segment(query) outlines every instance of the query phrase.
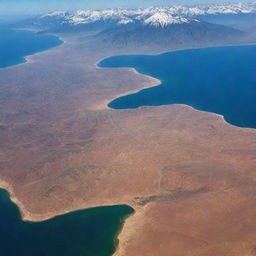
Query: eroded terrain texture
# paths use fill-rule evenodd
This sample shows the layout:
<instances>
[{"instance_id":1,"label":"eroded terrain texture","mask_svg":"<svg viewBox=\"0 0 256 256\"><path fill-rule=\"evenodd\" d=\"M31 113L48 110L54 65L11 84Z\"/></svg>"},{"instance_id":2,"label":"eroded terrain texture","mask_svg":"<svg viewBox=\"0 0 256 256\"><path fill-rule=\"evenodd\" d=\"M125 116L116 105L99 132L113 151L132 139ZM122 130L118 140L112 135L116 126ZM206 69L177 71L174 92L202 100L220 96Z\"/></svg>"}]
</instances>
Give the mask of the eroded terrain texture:
<instances>
[{"instance_id":1,"label":"eroded terrain texture","mask_svg":"<svg viewBox=\"0 0 256 256\"><path fill-rule=\"evenodd\" d=\"M133 52L122 49L103 49L102 45L90 44L84 38L69 37L64 45L56 49L31 57L29 63L12 68L0 70L0 84L1 88L0 101L0 176L3 184L9 188L21 208L24 219L41 220L73 210L102 205L110 205L123 203L133 206L137 213L129 218L120 236L119 248L116 254L121 256L162 256L166 255L179 256L218 255L247 256L256 255L256 210L255 206L256 186L256 131L249 129L243 129L229 125L220 116L194 110L187 106L176 105L156 107L146 107L130 110L112 110L105 107L106 103L118 95L147 86L155 85L157 81L125 69L100 69L94 64L108 55Z\"/></svg>"}]
</instances>

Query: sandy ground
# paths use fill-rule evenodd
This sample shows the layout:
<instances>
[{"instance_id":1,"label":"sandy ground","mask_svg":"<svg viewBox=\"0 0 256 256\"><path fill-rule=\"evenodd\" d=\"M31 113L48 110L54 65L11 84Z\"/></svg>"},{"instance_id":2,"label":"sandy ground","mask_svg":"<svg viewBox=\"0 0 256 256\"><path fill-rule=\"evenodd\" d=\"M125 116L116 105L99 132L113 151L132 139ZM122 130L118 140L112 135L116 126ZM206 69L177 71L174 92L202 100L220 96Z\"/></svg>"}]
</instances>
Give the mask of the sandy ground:
<instances>
[{"instance_id":1,"label":"sandy ground","mask_svg":"<svg viewBox=\"0 0 256 256\"><path fill-rule=\"evenodd\" d=\"M175 105L155 107L144 107L128 110L113 110L106 107L109 100L146 87L158 85L160 81L137 73L132 69L102 69L95 66L98 61L107 56L135 52L125 49L105 48L100 44L93 44L81 36L78 38L65 39L68 43L45 53L29 57L30 62L14 67L0 70L1 95L0 100L0 176L2 181L0 185L10 192L12 200L20 207L23 219L38 221L79 209L105 205L124 204L131 205L137 212L127 220L119 237L120 242L116 255L121 256L138 255L163 256L228 255L256 255L255 245L256 226L255 217L256 211L255 204L256 130L238 128L226 123L221 116L196 110L184 105ZM138 49L143 53L155 53L151 50Z\"/></svg>"}]
</instances>

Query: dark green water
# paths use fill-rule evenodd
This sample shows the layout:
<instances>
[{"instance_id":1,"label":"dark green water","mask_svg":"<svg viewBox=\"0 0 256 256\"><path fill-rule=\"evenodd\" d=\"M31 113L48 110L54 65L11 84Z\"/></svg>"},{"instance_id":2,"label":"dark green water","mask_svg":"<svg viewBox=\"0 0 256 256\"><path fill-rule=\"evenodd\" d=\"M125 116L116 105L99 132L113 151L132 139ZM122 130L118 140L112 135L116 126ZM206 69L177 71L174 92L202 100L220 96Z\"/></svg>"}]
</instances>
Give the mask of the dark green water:
<instances>
[{"instance_id":1,"label":"dark green water","mask_svg":"<svg viewBox=\"0 0 256 256\"><path fill-rule=\"evenodd\" d=\"M4 68L16 65L22 63L26 62L25 57L26 56L34 54L38 52L44 51L60 45L64 42L55 36L23 30L15 30L4 28L0 28L0 68Z\"/></svg>"},{"instance_id":2,"label":"dark green water","mask_svg":"<svg viewBox=\"0 0 256 256\"><path fill-rule=\"evenodd\" d=\"M130 206L121 205L117 206L101 207L77 211L56 217L46 221L34 223L30 222L23 222L18 209L16 205L10 201L9 194L4 190L0 188L0 255L3 256L108 256L112 255L115 250L116 244L116 236L122 225L126 217L134 212Z\"/></svg>"},{"instance_id":3,"label":"dark green water","mask_svg":"<svg viewBox=\"0 0 256 256\"><path fill-rule=\"evenodd\" d=\"M222 47L188 50L172 52L159 55L136 55L114 56L104 60L98 65L101 67L133 67L139 72L159 79L162 81L161 85L142 90L136 93L118 98L109 103L110 107L116 109L136 108L142 106L154 106L172 104L185 104L200 110L217 113L223 115L226 121L236 126L245 127L256 128L256 46L241 46L237 47Z\"/></svg>"}]
</instances>

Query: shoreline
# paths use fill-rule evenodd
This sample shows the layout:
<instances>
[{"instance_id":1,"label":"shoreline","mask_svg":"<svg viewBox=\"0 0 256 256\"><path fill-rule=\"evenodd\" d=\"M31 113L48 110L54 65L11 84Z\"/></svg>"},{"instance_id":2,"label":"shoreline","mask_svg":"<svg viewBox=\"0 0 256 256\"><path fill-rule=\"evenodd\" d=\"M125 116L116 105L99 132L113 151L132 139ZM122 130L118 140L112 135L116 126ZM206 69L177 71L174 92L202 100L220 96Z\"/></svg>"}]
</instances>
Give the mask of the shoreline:
<instances>
[{"instance_id":1,"label":"shoreline","mask_svg":"<svg viewBox=\"0 0 256 256\"><path fill-rule=\"evenodd\" d=\"M212 48L227 47L235 47L252 46L256 46L256 42L254 43L244 43L220 45L201 46L179 48L173 49L160 50L156 50L155 53L139 53L141 52L135 53L137 52L129 53L125 53L114 55L106 55L105 57L101 58L96 62L93 64L98 68L102 68L97 65L105 59L112 57L118 56L141 55L145 55L156 56L168 53L181 51L192 50L196 50ZM110 69L112 69L111 67Z\"/></svg>"},{"instance_id":2,"label":"shoreline","mask_svg":"<svg viewBox=\"0 0 256 256\"><path fill-rule=\"evenodd\" d=\"M145 221L145 216L143 216L145 212L147 206L142 207L138 208L137 208L134 213L127 218L123 225L122 232L119 233L119 241L123 241L117 246L116 250L112 256L125 256L125 250L126 244L128 241L128 240L132 233L136 232L136 228L138 228L138 226L144 224L139 220L144 219ZM125 227L125 232L123 232L124 230Z\"/></svg>"},{"instance_id":3,"label":"shoreline","mask_svg":"<svg viewBox=\"0 0 256 256\"><path fill-rule=\"evenodd\" d=\"M43 51L40 51L34 54L27 55L23 57L25 60L25 62L24 63L16 64L19 65L31 63L35 63L34 62L33 58L37 56L41 56L40 55L48 53L48 52L62 47L67 44L67 41L62 37L54 33L46 33L46 35L51 35L56 37L61 41L63 42L61 44L50 48ZM14 67L17 65L13 66Z\"/></svg>"},{"instance_id":4,"label":"shoreline","mask_svg":"<svg viewBox=\"0 0 256 256\"><path fill-rule=\"evenodd\" d=\"M104 101L98 104L93 105L90 109L96 111L101 110L105 110L107 109L112 110L116 110L111 108L108 105L109 103L117 98L131 94L136 93L144 89L145 89L158 86L161 85L162 81L156 78L140 73L134 68L128 67L127 67L116 68L118 69L122 69L127 70L132 73L138 75L142 76L149 80L150 81L146 83L149 84L149 85L141 87L141 88L134 89L124 92L125 93L116 94L113 98L104 100ZM97 66L98 69L113 69L111 68L104 68Z\"/></svg>"},{"instance_id":5,"label":"shoreline","mask_svg":"<svg viewBox=\"0 0 256 256\"><path fill-rule=\"evenodd\" d=\"M23 62L22 62L8 66L4 67L0 67L0 71L3 70L7 70L15 68L25 64L34 63L33 57L39 56L42 54L48 53L49 51L54 50L65 45L67 43L65 39L62 37L56 34L52 33L46 33L46 35L50 35L55 37L59 39L61 42L60 44L49 48L45 50L39 51L33 54L29 54L22 57ZM31 32L35 34L38 32L40 32L40 30L19 29L12 29L14 30L18 30L27 31Z\"/></svg>"},{"instance_id":6,"label":"shoreline","mask_svg":"<svg viewBox=\"0 0 256 256\"><path fill-rule=\"evenodd\" d=\"M94 64L98 69L123 69L131 72L137 75L140 75L144 77L149 80L149 86L145 86L141 87L143 88L130 90L123 93L118 94L114 97L109 100L105 100L99 104L97 104L90 109L97 111L98 110L126 110L130 108L124 109L114 109L109 107L108 105L114 100L121 97L131 95L129 94L134 94L143 90L146 89L153 87L161 86L162 82L162 80L155 78L155 77L138 72L136 68L130 67L102 67L98 66L99 63L105 59L116 56L119 56L117 55L113 55L108 57L100 59L99 61ZM168 104L155 106L146 105L140 106L133 109L139 109L145 107L150 107L169 106L178 105L188 107L194 110L195 111L202 112L217 116L226 124L241 129L255 132L256 128L248 127L243 127L235 125L226 121L225 117L224 115L195 108L195 107L185 104L176 103L172 104ZM219 46L195 48L176 50L165 52L164 52L157 54L133 54L136 55L143 55L156 56L165 54L173 52L191 50L195 50L224 47L235 47L252 46L256 46L256 44L252 42L252 44L241 45ZM130 55L134 55L132 54L127 54ZM150 84L153 83L153 85Z\"/></svg>"},{"instance_id":7,"label":"shoreline","mask_svg":"<svg viewBox=\"0 0 256 256\"><path fill-rule=\"evenodd\" d=\"M119 204L107 205L103 205L81 209L66 212L66 213L55 215L49 218L44 218L40 220L36 218L33 218L33 214L32 216L25 208L21 201L19 201L17 197L15 195L12 188L8 183L4 181L0 181L0 188L4 190L8 193L9 196L9 200L13 203L14 203L20 213L21 221L26 222L34 223L38 223L55 218L55 217L62 216L67 214L71 214L77 211L93 209L93 208L108 207L122 205L130 207L132 209L132 213L128 214L122 218L120 220L120 226L115 235L113 239L115 250L112 255L116 255L120 249L121 248L120 243L120 239L119 237L123 230L126 223L131 217L136 216L137 210L132 206L128 204Z\"/></svg>"},{"instance_id":8,"label":"shoreline","mask_svg":"<svg viewBox=\"0 0 256 256\"><path fill-rule=\"evenodd\" d=\"M16 205L19 210L21 218L24 221L34 222L32 215L26 209L24 205L15 195L15 193L12 187L9 183L2 180L0 180L0 188L1 188L7 191L9 195L11 201Z\"/></svg>"},{"instance_id":9,"label":"shoreline","mask_svg":"<svg viewBox=\"0 0 256 256\"><path fill-rule=\"evenodd\" d=\"M2 180L0 180L0 188L6 190L8 193L11 201L16 205L19 210L22 221L27 222L41 222L52 219L56 217L68 214L74 212L82 210L86 210L95 208L106 207L116 206L121 205L125 205L133 209L134 211L131 215L131 216L135 214L137 212L136 208L138 208L133 204L129 202L124 202L109 204L94 204L94 206L90 206L82 208L75 209L70 211L63 211L62 213L56 214L49 213L41 214L33 214L28 211L24 205L18 198L15 194L15 193L11 185L6 182Z\"/></svg>"},{"instance_id":10,"label":"shoreline","mask_svg":"<svg viewBox=\"0 0 256 256\"><path fill-rule=\"evenodd\" d=\"M20 211L22 219L25 221L39 222L45 220L53 218L57 216L74 212L72 211L67 211L61 214L54 215L50 213L39 215L34 215L27 211L22 202L18 198L15 194L12 185L7 182L0 181L0 186L7 190L10 195L10 199L16 204ZM120 252L121 253L124 247L123 242L125 243L125 240L120 240L126 238L130 233L132 228L136 228L133 218L138 216L143 211L143 207L137 209L133 206L129 204L126 204L136 210L132 215L127 217L123 222L122 228L120 230L117 235L118 242L116 250L113 255L116 256L121 256ZM134 74L146 77L149 81L144 83L150 86L145 86L139 89L136 89L122 93L117 96L111 100L105 100L102 104L98 104L98 109L93 110L102 110L101 107L104 109L108 109L112 111L116 110L108 107L108 103L115 99L115 98L127 95L131 93L135 93L141 90L152 87L157 86L161 84L160 80L150 76L140 73L134 68L126 68L122 68L123 69L129 70ZM235 128L252 130L252 132L256 132L254 128L246 128L233 125L229 123L225 120L224 116L211 112L195 109L194 107L184 104L170 104L164 106L179 105L191 108L195 111L207 113L211 115L217 116L224 121L224 123L235 127ZM17 66L34 62L33 60L34 56L41 54L47 53L49 51L53 50L64 45L65 41L63 41L64 43L58 46L30 55L26 56L28 62L21 63L14 66L8 67L3 69L13 68ZM110 205L97 205L93 207L81 208L79 209L87 209L104 206L112 206ZM221 46L212 46L214 47L209 47L195 48L196 49L200 49L218 47L223 47ZM182 50L167 51L169 52L182 51ZM128 225L128 231L123 229ZM194 48L183 49L185 50L189 50ZM124 112L128 109L123 109ZM225 47L231 47L229 46L222 46ZM160 55L159 53L154 55ZM156 105L151 107L157 107ZM162 54L167 53L166 51ZM238 44L234 46L239 46ZM133 224L128 224L131 222ZM157 83L160 81L160 84ZM47 216L49 217L42 217Z\"/></svg>"},{"instance_id":11,"label":"shoreline","mask_svg":"<svg viewBox=\"0 0 256 256\"><path fill-rule=\"evenodd\" d=\"M132 207L129 205L133 210L134 211L130 214L129 214L122 219L122 222L119 229L116 234L114 238L115 250L113 254L111 255L114 256L118 256L117 252L122 248L120 245L120 235L124 233L122 232L124 228L125 224L127 224L128 220L134 216L136 216L137 210L136 210Z\"/></svg>"}]
</instances>

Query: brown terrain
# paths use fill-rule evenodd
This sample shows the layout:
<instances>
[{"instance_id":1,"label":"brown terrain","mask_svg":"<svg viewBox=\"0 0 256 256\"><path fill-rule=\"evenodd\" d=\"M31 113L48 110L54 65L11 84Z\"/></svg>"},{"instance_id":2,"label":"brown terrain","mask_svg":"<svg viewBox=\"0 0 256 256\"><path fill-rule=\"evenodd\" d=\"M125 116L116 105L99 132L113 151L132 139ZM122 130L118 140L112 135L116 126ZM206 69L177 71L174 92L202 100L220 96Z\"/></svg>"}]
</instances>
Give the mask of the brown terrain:
<instances>
[{"instance_id":1,"label":"brown terrain","mask_svg":"<svg viewBox=\"0 0 256 256\"><path fill-rule=\"evenodd\" d=\"M21 209L24 219L38 221L60 214L78 209L103 205L126 204L130 205L137 211L126 222L119 237L120 243L115 256L251 256L256 255L256 130L234 127L225 122L221 116L209 113L197 111L187 106L175 105L156 107L143 107L131 110L113 110L106 107L107 102L119 95L145 87L156 85L157 80L137 74L133 70L123 69L100 69L94 64L108 55L133 52L123 49L106 49L100 44L92 44L85 38L68 37L64 46L30 57L29 62L15 67L0 70L0 83L1 87L0 102L0 171L1 185L9 189L13 198Z\"/></svg>"}]
</instances>

